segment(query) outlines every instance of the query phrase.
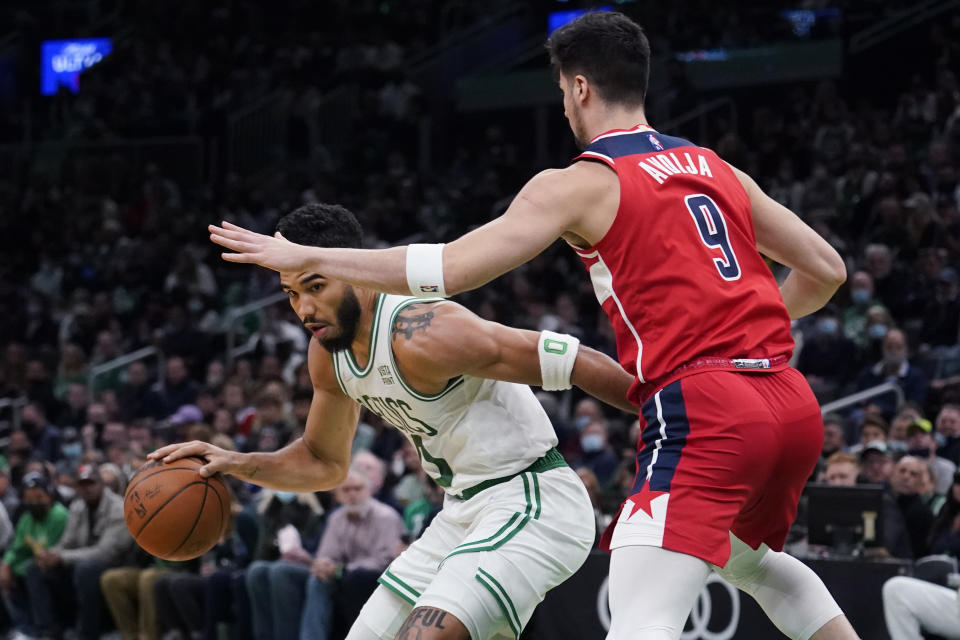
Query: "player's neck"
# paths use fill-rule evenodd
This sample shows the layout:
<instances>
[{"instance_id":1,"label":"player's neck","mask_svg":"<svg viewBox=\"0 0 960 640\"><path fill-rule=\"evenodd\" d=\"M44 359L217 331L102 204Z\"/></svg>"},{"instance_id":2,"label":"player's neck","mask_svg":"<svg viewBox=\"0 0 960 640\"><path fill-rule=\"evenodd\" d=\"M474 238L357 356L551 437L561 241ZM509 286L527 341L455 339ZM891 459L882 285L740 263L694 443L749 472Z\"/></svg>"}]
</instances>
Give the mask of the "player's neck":
<instances>
[{"instance_id":1,"label":"player's neck","mask_svg":"<svg viewBox=\"0 0 960 640\"><path fill-rule=\"evenodd\" d=\"M588 132L591 140L595 137L614 130L629 130L641 124L647 124L646 114L643 108L609 107L599 112Z\"/></svg>"},{"instance_id":2,"label":"player's neck","mask_svg":"<svg viewBox=\"0 0 960 640\"><path fill-rule=\"evenodd\" d=\"M360 288L354 288L361 309L361 313L356 332L351 348L356 363L365 368L370 356L371 335L378 297L378 293L373 291Z\"/></svg>"}]
</instances>

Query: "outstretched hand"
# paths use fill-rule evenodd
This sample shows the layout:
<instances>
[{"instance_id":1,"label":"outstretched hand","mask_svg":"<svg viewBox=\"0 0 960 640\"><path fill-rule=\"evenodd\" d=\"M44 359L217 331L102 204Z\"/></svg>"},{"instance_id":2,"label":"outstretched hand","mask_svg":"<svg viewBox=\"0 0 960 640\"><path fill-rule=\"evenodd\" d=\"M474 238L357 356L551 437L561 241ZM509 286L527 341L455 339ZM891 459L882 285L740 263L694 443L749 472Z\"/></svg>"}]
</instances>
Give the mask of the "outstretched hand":
<instances>
[{"instance_id":1,"label":"outstretched hand","mask_svg":"<svg viewBox=\"0 0 960 640\"><path fill-rule=\"evenodd\" d=\"M257 233L225 221L220 226L208 225L211 241L233 251L233 253L224 252L220 255L225 261L256 264L277 271L305 271L315 257L313 249L287 241L278 231L274 236Z\"/></svg>"}]
</instances>

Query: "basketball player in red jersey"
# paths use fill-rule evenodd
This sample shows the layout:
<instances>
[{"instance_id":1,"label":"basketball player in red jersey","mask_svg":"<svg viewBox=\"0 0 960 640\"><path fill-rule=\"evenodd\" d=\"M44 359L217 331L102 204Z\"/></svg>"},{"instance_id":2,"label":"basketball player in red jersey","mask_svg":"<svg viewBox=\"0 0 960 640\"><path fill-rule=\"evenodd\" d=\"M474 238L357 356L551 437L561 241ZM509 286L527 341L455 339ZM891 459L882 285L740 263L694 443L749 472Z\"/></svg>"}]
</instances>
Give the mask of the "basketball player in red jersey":
<instances>
[{"instance_id":1,"label":"basketball player in red jersey","mask_svg":"<svg viewBox=\"0 0 960 640\"><path fill-rule=\"evenodd\" d=\"M608 640L676 639L711 569L754 597L784 634L793 639L840 640L858 637L818 577L801 562L781 552L802 488L819 455L823 433L819 406L801 374L786 365L793 348L788 322L821 309L847 277L841 256L793 213L764 194L750 177L725 163L712 151L655 131L646 122L644 110L650 53L643 29L620 13L591 13L554 32L547 45L562 90L565 114L583 152L567 169L543 171L528 182L501 217L446 245L414 245L374 251L304 247L227 224L210 227L212 241L236 252L222 254L226 260L259 264L277 270L310 270L369 289L426 296L451 295L481 285L531 259L561 236L583 259L598 298L616 330L620 364L637 377L627 396L640 410L642 429L634 488L602 540L612 552L609 589L612 623ZM761 253L791 268L779 291Z\"/></svg>"}]
</instances>

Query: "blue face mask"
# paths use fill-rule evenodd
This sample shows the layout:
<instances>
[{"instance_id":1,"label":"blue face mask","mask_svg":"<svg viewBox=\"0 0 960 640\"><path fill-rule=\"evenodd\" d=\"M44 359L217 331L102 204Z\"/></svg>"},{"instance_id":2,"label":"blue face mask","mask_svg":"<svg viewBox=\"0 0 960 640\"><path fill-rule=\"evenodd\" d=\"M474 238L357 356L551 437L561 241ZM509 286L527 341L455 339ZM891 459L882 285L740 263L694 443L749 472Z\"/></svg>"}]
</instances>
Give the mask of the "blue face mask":
<instances>
[{"instance_id":1,"label":"blue face mask","mask_svg":"<svg viewBox=\"0 0 960 640\"><path fill-rule=\"evenodd\" d=\"M285 504L290 503L296 499L297 494L293 492L280 491L276 491L274 495L276 499Z\"/></svg>"},{"instance_id":2,"label":"blue face mask","mask_svg":"<svg viewBox=\"0 0 960 640\"><path fill-rule=\"evenodd\" d=\"M823 318L818 321L817 326L819 332L824 335L833 336L837 334L839 330L839 322L834 318Z\"/></svg>"},{"instance_id":3,"label":"blue face mask","mask_svg":"<svg viewBox=\"0 0 960 640\"><path fill-rule=\"evenodd\" d=\"M879 340L884 338L887 333L887 329L886 325L880 324L875 324L870 326L868 330L868 334L871 338Z\"/></svg>"},{"instance_id":4,"label":"blue face mask","mask_svg":"<svg viewBox=\"0 0 960 640\"><path fill-rule=\"evenodd\" d=\"M598 434L586 434L581 437L581 447L583 451L589 453L599 451L604 448L604 439L602 435Z\"/></svg>"},{"instance_id":5,"label":"blue face mask","mask_svg":"<svg viewBox=\"0 0 960 640\"><path fill-rule=\"evenodd\" d=\"M590 416L583 415L576 417L575 421L575 425L577 430L582 432L585 428L591 421Z\"/></svg>"},{"instance_id":6,"label":"blue face mask","mask_svg":"<svg viewBox=\"0 0 960 640\"><path fill-rule=\"evenodd\" d=\"M868 290L862 289L856 289L851 291L851 299L854 304L859 305L864 305L870 300L871 296Z\"/></svg>"},{"instance_id":7,"label":"blue face mask","mask_svg":"<svg viewBox=\"0 0 960 640\"><path fill-rule=\"evenodd\" d=\"M77 459L81 457L83 452L83 447L81 442L77 442L62 444L62 452L65 457L72 459Z\"/></svg>"}]
</instances>

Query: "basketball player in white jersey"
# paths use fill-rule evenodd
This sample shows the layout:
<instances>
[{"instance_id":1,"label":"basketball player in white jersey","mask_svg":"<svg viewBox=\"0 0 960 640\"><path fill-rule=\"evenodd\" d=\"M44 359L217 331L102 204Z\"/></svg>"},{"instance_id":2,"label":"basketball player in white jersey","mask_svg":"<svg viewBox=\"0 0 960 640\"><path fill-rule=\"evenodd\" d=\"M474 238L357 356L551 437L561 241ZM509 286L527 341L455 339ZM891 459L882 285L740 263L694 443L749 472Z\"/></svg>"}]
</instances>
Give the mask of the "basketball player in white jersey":
<instances>
[{"instance_id":1,"label":"basketball player in white jersey","mask_svg":"<svg viewBox=\"0 0 960 640\"><path fill-rule=\"evenodd\" d=\"M572 575L583 564L595 538L592 508L584 486L556 449L557 439L548 419L527 384L558 391L573 385L632 414L637 410L624 399L633 378L611 359L566 335L518 330L483 320L454 302L382 294L344 284L313 272L281 272L281 285L302 322L314 336L307 356L315 393L303 437L275 453L234 453L200 442L170 445L150 456L167 461L193 455L206 456L203 476L222 471L271 489L302 492L332 489L342 481L349 467L351 444L362 405L402 431L418 450L424 470L446 491L444 507L421 537L387 568L347 639L486 640L492 638L517 638L546 592ZM323 247L360 247L362 230L352 214L340 206L306 205L280 220L277 231L292 242Z\"/></svg>"}]
</instances>

